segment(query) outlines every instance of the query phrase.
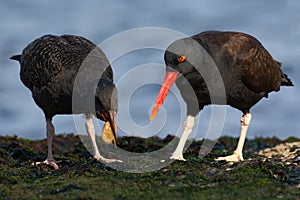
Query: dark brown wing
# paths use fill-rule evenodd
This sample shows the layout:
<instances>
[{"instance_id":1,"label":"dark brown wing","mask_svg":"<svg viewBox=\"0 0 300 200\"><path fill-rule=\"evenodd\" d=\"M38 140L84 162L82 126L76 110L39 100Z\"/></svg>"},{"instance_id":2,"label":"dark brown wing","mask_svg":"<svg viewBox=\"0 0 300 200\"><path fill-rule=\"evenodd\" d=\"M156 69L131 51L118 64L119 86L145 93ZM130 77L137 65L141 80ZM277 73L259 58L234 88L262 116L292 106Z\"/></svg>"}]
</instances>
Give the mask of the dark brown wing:
<instances>
[{"instance_id":1,"label":"dark brown wing","mask_svg":"<svg viewBox=\"0 0 300 200\"><path fill-rule=\"evenodd\" d=\"M91 58L92 58L91 62L93 62L97 65L101 64L103 68L103 71L105 68L105 71L102 76L102 78L103 78L112 82L113 82L113 72L108 60L102 50L93 43L85 38L79 36L69 35L62 35L61 37L68 41L69 44L74 47L80 49L84 49L89 52L88 53L90 57ZM97 70L99 67L100 66L97 66Z\"/></svg>"},{"instance_id":2,"label":"dark brown wing","mask_svg":"<svg viewBox=\"0 0 300 200\"><path fill-rule=\"evenodd\" d=\"M260 42L253 37L249 35L243 34L237 34L232 37L232 41L233 45L228 42L228 51L234 56L234 60L236 60L237 65L241 67L243 71L243 75L242 79L246 86L253 91L257 93L267 93L273 91L278 91L280 87L283 73L280 68L281 63L273 59L269 52L264 48Z\"/></svg>"},{"instance_id":3,"label":"dark brown wing","mask_svg":"<svg viewBox=\"0 0 300 200\"><path fill-rule=\"evenodd\" d=\"M206 49L214 49L213 55L217 52L221 55L225 55L228 57L224 60L231 60L228 64L235 68L237 67L241 69L242 76L242 80L247 87L251 90L257 93L266 93L273 91L278 91L282 81L282 77L285 77L280 68L281 63L274 60L270 54L262 45L257 39L247 34L238 32L228 32L210 31L208 32L204 32L193 37L200 38L203 42L204 48L206 44L207 45Z\"/></svg>"},{"instance_id":4,"label":"dark brown wing","mask_svg":"<svg viewBox=\"0 0 300 200\"><path fill-rule=\"evenodd\" d=\"M77 72L83 62L92 50L95 55L94 63L101 63L101 66L105 71L103 75L108 80L113 81L113 74L109 62L102 51L94 44L88 40L82 37L70 35L57 36L51 35L45 35L29 44L23 51L21 58L21 80L30 90L34 86L39 88L46 85L63 76L73 78L75 78Z\"/></svg>"}]
</instances>

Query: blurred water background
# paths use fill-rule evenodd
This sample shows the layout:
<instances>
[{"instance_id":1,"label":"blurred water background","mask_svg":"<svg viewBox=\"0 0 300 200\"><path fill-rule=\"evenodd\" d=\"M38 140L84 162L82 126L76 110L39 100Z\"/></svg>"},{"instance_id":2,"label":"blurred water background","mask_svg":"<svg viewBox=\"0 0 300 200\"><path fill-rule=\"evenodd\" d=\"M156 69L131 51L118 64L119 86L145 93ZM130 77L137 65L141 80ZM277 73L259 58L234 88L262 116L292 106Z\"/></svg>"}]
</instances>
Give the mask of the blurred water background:
<instances>
[{"instance_id":1,"label":"blurred water background","mask_svg":"<svg viewBox=\"0 0 300 200\"><path fill-rule=\"evenodd\" d=\"M300 2L296 0L248 1L228 0L224 1L220 0L201 1L197 0L185 1L166 0L162 1L141 1L136 0L128 1L118 0L108 1L100 0L74 1L44 0L9 0L0 0L0 116L0 135L17 135L24 138L37 139L45 138L45 124L43 112L36 106L31 96L31 92L20 82L18 63L9 59L10 55L18 54L31 41L45 34L73 34L83 36L98 44L113 35L130 29L144 27L160 27L172 29L187 35L191 35L208 30L232 30L245 32L257 37L271 53L275 59L283 63L283 69L294 82L295 87L291 88L283 87L279 93L271 93L268 99L264 99L252 109L252 122L248 132L248 138L263 136L276 136L282 139L292 136L299 137L300 107L299 79L300 75L299 59L300 55ZM137 89L130 99L129 110L133 121L140 126L147 126L149 122L148 112L155 99L160 85L146 85ZM148 49L129 53L121 57L112 63L116 81L124 74L134 67L147 63L155 63L164 64L162 51ZM164 128L158 135L162 137L175 132L180 126L180 113L179 104L174 95L169 95L163 107L170 113ZM241 112L228 106L222 135L239 136L239 120L241 116ZM72 116L55 116L54 123L57 133L77 133ZM210 121L210 106L200 113L200 123L197 135L200 138L204 136ZM125 133L119 130L118 135L132 135L144 137L150 136L139 132L131 133ZM123 96L119 96L120 102Z\"/></svg>"}]
</instances>

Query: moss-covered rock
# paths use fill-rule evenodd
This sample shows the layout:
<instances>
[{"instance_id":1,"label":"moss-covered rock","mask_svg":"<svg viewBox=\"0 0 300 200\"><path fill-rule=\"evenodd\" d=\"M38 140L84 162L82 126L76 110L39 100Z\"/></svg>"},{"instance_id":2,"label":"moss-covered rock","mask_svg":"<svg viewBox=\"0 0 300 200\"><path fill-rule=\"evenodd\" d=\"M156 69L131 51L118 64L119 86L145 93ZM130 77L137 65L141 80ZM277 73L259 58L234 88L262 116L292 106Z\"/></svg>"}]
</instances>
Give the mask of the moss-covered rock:
<instances>
[{"instance_id":1,"label":"moss-covered rock","mask_svg":"<svg viewBox=\"0 0 300 200\"><path fill-rule=\"evenodd\" d=\"M59 170L54 170L46 165L31 165L35 161L42 161L46 156L47 145L46 140L34 141L12 137L0 137L0 199L57 199L61 198L68 199L299 199L300 193L300 168L299 157L300 150L299 139L294 138L292 142L286 141L281 141L276 138L258 138L246 141L245 150L245 161L237 163L215 162L214 158L228 154L234 150L237 139L228 137L221 138L210 153L204 158L199 156L199 151L202 145L202 141L193 142L184 154L187 161L183 162L176 161L158 170L146 173L128 173L115 170L93 159L89 152L85 148L78 136L70 135L57 135L54 140L54 158L61 161ZM155 137L146 139L130 137L118 138L118 147L131 152L146 153L160 149L174 139L171 135L164 139L160 139ZM175 137L175 142L179 140Z\"/></svg>"}]
</instances>

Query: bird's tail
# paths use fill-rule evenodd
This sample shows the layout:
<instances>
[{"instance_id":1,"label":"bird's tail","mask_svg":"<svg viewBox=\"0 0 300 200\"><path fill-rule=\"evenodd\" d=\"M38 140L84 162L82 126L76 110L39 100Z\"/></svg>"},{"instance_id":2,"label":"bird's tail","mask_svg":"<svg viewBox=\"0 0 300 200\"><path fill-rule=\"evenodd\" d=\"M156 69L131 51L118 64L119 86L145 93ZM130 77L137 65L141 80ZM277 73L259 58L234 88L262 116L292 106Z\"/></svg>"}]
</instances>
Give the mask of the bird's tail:
<instances>
[{"instance_id":1,"label":"bird's tail","mask_svg":"<svg viewBox=\"0 0 300 200\"><path fill-rule=\"evenodd\" d=\"M284 86L294 86L293 82L291 80L286 74L282 73L281 78L281 85Z\"/></svg>"},{"instance_id":2,"label":"bird's tail","mask_svg":"<svg viewBox=\"0 0 300 200\"><path fill-rule=\"evenodd\" d=\"M20 62L21 60L21 55L13 55L15 56L11 56L10 59L15 60Z\"/></svg>"}]
</instances>

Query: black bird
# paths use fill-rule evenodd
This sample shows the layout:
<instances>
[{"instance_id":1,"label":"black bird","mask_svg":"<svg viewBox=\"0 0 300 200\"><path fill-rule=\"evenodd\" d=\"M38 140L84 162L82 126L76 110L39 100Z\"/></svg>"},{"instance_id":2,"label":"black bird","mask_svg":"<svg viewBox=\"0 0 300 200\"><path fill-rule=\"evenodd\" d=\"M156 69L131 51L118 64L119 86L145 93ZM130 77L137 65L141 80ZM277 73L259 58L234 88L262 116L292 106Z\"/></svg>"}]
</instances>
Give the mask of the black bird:
<instances>
[{"instance_id":1,"label":"black bird","mask_svg":"<svg viewBox=\"0 0 300 200\"><path fill-rule=\"evenodd\" d=\"M292 81L280 69L281 63L273 59L270 54L257 39L250 35L243 33L235 32L208 31L196 35L178 40L172 43L165 52L164 57L166 65L166 74L164 82L158 95L150 117L153 120L164 100L170 88L175 81L183 98L187 105L187 117L182 135L178 145L171 159L184 160L183 155L183 149L187 139L194 125L194 118L206 105L213 104L229 105L244 112L241 118L241 129L239 141L236 149L233 155L219 158L216 160L238 161L243 160L242 152L247 130L250 123L251 117L250 109L260 100L264 97L268 97L268 93L275 91L279 91L280 86L293 86ZM189 91L189 85L192 90Z\"/></svg>"},{"instance_id":2,"label":"black bird","mask_svg":"<svg viewBox=\"0 0 300 200\"><path fill-rule=\"evenodd\" d=\"M45 35L31 42L23 51L21 55L12 56L11 59L19 61L21 67L20 72L20 78L24 85L31 90L34 101L44 112L46 120L46 129L48 149L48 155L44 163L52 165L56 169L58 169L56 162L53 158L52 153L52 143L55 131L52 122L52 118L58 114L77 114L84 113L86 116L86 128L92 142L94 153L94 157L105 162L113 162L118 160L104 158L99 152L96 144L95 131L93 124L93 115L102 120L110 123L110 127L115 127L114 121L117 111L118 106L117 101L117 90L113 82L113 74L112 69L108 60L102 51L94 44L90 41L80 36L68 35L54 36L56 35ZM114 128L112 128L113 135L116 137Z\"/></svg>"}]
</instances>

